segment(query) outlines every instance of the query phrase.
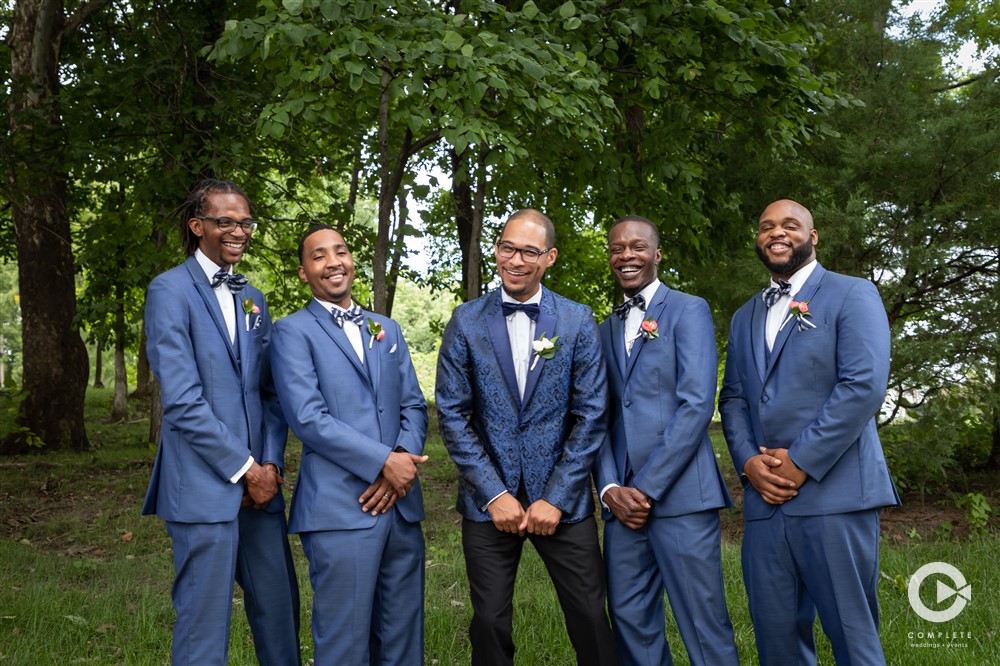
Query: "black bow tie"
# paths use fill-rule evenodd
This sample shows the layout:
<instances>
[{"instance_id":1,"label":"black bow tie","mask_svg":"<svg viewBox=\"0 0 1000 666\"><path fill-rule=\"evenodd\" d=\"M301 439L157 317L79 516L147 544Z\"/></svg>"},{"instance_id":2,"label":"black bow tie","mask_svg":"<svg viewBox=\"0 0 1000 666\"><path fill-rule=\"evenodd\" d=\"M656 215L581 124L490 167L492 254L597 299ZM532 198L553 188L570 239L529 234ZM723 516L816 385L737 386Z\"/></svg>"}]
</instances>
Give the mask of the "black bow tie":
<instances>
[{"instance_id":1,"label":"black bow tie","mask_svg":"<svg viewBox=\"0 0 1000 666\"><path fill-rule=\"evenodd\" d=\"M225 283L233 294L240 292L246 285L249 281L244 274L232 274L227 271L221 269L212 277L211 286L214 289Z\"/></svg>"},{"instance_id":2,"label":"black bow tie","mask_svg":"<svg viewBox=\"0 0 1000 666\"><path fill-rule=\"evenodd\" d=\"M613 308L613 313L619 317L623 321L626 319L631 308L635 307L645 312L646 308L645 300L641 293L625 301L620 305Z\"/></svg>"},{"instance_id":3,"label":"black bow tie","mask_svg":"<svg viewBox=\"0 0 1000 666\"><path fill-rule=\"evenodd\" d=\"M778 287L771 287L765 288L762 292L762 297L767 308L770 308L782 296L786 296L790 294L791 284L783 279L778 279Z\"/></svg>"},{"instance_id":4,"label":"black bow tie","mask_svg":"<svg viewBox=\"0 0 1000 666\"><path fill-rule=\"evenodd\" d=\"M519 311L524 312L532 321L537 321L539 314L539 305L534 303L520 303L508 302L504 301L502 304L503 313L505 317L512 315Z\"/></svg>"},{"instance_id":5,"label":"black bow tie","mask_svg":"<svg viewBox=\"0 0 1000 666\"><path fill-rule=\"evenodd\" d=\"M336 307L332 311L333 318L338 327L343 328L344 321L351 321L360 327L364 324L365 318L362 309L356 304L346 311Z\"/></svg>"}]
</instances>

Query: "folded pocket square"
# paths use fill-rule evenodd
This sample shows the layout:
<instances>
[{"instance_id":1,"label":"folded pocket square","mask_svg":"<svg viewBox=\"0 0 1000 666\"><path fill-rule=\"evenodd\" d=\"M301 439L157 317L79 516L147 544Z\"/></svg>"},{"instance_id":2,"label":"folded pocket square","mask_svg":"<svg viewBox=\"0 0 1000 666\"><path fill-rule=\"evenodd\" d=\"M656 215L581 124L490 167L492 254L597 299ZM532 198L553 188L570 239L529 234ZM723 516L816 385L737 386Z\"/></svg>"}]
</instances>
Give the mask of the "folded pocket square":
<instances>
[{"instance_id":1,"label":"folded pocket square","mask_svg":"<svg viewBox=\"0 0 1000 666\"><path fill-rule=\"evenodd\" d=\"M389 353L395 353L397 349L397 345L396 344L392 344L394 345L390 348Z\"/></svg>"}]
</instances>

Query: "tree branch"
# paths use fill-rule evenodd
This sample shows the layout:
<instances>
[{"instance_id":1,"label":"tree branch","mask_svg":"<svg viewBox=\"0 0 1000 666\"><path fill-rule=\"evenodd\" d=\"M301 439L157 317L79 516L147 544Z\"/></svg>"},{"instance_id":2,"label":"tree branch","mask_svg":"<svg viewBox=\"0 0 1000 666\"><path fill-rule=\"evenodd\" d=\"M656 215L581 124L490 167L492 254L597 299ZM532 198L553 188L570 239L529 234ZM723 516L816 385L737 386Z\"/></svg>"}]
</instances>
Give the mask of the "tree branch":
<instances>
[{"instance_id":1,"label":"tree branch","mask_svg":"<svg viewBox=\"0 0 1000 666\"><path fill-rule=\"evenodd\" d=\"M78 29L85 23L95 14L106 6L110 4L112 0L90 0L79 7L66 21L63 32L63 37L69 36Z\"/></svg>"}]
</instances>

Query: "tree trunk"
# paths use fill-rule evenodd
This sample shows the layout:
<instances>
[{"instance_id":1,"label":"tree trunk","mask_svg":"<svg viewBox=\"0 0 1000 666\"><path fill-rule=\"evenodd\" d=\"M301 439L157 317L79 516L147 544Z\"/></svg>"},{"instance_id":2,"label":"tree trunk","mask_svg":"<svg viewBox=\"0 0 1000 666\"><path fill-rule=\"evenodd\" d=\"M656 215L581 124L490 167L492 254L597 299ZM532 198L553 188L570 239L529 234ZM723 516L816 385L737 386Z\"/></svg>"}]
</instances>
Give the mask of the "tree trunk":
<instances>
[{"instance_id":1,"label":"tree trunk","mask_svg":"<svg viewBox=\"0 0 1000 666\"><path fill-rule=\"evenodd\" d=\"M160 397L160 386L154 375L151 374L150 381L150 417L149 421L150 425L149 432L149 443L154 446L158 445L163 412Z\"/></svg>"},{"instance_id":2,"label":"tree trunk","mask_svg":"<svg viewBox=\"0 0 1000 666\"><path fill-rule=\"evenodd\" d=\"M387 282L387 301L385 315L391 316L402 257L405 247L405 235L402 229L408 218L407 191L406 187L400 187L397 197L398 203L397 221L394 232L393 250L390 258Z\"/></svg>"},{"instance_id":3,"label":"tree trunk","mask_svg":"<svg viewBox=\"0 0 1000 666\"><path fill-rule=\"evenodd\" d=\"M137 360L137 376L135 389L129 397L133 400L144 400L148 398L151 390L150 385L151 379L151 375L146 347L147 340L144 327L140 335L138 359Z\"/></svg>"},{"instance_id":4,"label":"tree trunk","mask_svg":"<svg viewBox=\"0 0 1000 666\"><path fill-rule=\"evenodd\" d=\"M127 419L128 411L127 373L125 359L126 335L124 309L124 289L120 284L115 287L116 295L115 341L114 360L114 396L111 417L111 421L123 421Z\"/></svg>"},{"instance_id":5,"label":"tree trunk","mask_svg":"<svg viewBox=\"0 0 1000 666\"><path fill-rule=\"evenodd\" d=\"M472 173L472 150L466 150L461 156L451 149L452 175L452 197L460 248L462 267L462 288L460 296L464 302L481 296L482 286L482 232L485 202L486 179L485 160L489 149L485 146L480 146L475 164L475 174Z\"/></svg>"},{"instance_id":6,"label":"tree trunk","mask_svg":"<svg viewBox=\"0 0 1000 666\"><path fill-rule=\"evenodd\" d=\"M103 379L103 349L105 341L105 337L103 335L98 338L95 351L95 362L94 379L93 388L104 388Z\"/></svg>"},{"instance_id":7,"label":"tree trunk","mask_svg":"<svg viewBox=\"0 0 1000 666\"><path fill-rule=\"evenodd\" d=\"M16 419L20 430L7 438L1 447L4 452L24 451L32 442L49 449L70 448L81 450L88 446L84 422L84 401L89 372L86 347L73 322L76 314L74 265L70 224L66 203L65 134L58 107L58 62L65 22L61 0L21 0L15 4L13 23L6 40L11 53L11 80L13 84L8 104L12 169L8 175L17 249L22 318L24 396Z\"/></svg>"}]
</instances>

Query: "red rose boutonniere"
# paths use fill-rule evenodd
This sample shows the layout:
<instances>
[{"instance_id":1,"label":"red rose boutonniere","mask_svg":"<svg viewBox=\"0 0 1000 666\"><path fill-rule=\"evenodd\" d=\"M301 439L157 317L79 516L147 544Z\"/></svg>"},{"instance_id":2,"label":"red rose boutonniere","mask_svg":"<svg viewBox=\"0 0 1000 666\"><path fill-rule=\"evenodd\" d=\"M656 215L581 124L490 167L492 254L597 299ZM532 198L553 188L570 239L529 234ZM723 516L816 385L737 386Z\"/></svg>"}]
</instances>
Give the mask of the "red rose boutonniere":
<instances>
[{"instance_id":1,"label":"red rose boutonniere","mask_svg":"<svg viewBox=\"0 0 1000 666\"><path fill-rule=\"evenodd\" d=\"M371 318L368 318L368 331L370 335L369 345L369 349L371 349L374 342L377 341L381 342L385 336L385 332L382 326Z\"/></svg>"},{"instance_id":2,"label":"red rose boutonniere","mask_svg":"<svg viewBox=\"0 0 1000 666\"><path fill-rule=\"evenodd\" d=\"M799 331L816 328L816 325L808 319L811 315L808 305L809 301L793 301L789 304L790 312L779 328L780 332L788 322L795 319Z\"/></svg>"},{"instance_id":3,"label":"red rose boutonniere","mask_svg":"<svg viewBox=\"0 0 1000 666\"><path fill-rule=\"evenodd\" d=\"M658 328L658 324L651 316L642 321L640 329L640 335L646 340L658 338L659 337Z\"/></svg>"}]
</instances>

